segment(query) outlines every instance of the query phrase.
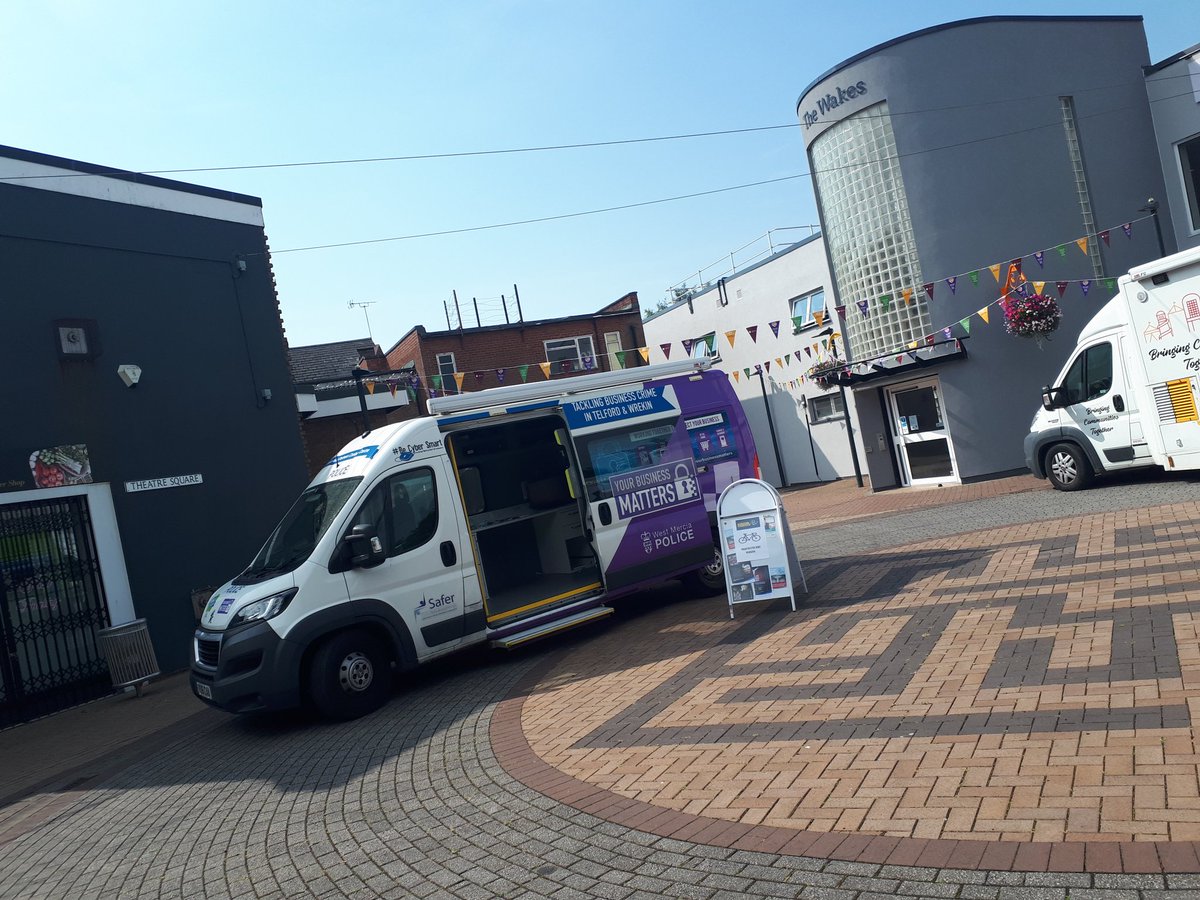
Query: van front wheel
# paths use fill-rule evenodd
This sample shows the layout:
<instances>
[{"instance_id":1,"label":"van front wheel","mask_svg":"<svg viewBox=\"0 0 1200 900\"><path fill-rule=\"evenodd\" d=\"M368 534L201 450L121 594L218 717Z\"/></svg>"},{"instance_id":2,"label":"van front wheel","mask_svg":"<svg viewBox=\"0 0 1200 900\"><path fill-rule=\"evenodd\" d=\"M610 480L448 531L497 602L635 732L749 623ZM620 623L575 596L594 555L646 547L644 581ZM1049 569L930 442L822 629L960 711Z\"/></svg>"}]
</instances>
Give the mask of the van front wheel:
<instances>
[{"instance_id":1,"label":"van front wheel","mask_svg":"<svg viewBox=\"0 0 1200 900\"><path fill-rule=\"evenodd\" d=\"M312 656L309 671L309 695L318 712L329 718L348 720L365 715L381 707L390 694L391 676L388 658L379 641L365 630L351 629L334 635L323 642Z\"/></svg>"},{"instance_id":2,"label":"van front wheel","mask_svg":"<svg viewBox=\"0 0 1200 900\"><path fill-rule=\"evenodd\" d=\"M714 555L712 560L702 568L686 574L682 580L689 593L699 596L710 596L725 591L724 561L719 548L714 548Z\"/></svg>"},{"instance_id":3,"label":"van front wheel","mask_svg":"<svg viewBox=\"0 0 1200 900\"><path fill-rule=\"evenodd\" d=\"M1061 443L1051 447L1047 455L1045 468L1048 479L1055 488L1062 491L1072 491L1086 488L1093 479L1093 473L1087 458L1079 448L1071 444Z\"/></svg>"}]
</instances>

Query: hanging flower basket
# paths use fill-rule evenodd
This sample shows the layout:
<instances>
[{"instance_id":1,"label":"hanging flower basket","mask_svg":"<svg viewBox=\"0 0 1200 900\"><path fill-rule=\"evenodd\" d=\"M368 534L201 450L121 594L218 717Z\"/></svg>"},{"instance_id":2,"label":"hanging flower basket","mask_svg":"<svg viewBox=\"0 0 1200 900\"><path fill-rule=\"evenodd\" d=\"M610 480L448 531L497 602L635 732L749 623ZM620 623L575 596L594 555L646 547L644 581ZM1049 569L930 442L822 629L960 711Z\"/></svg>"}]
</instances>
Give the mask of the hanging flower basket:
<instances>
[{"instance_id":1,"label":"hanging flower basket","mask_svg":"<svg viewBox=\"0 0 1200 900\"><path fill-rule=\"evenodd\" d=\"M807 373L807 377L823 389L828 389L838 384L840 376L844 368L843 363L828 361L819 363L810 368Z\"/></svg>"},{"instance_id":2,"label":"hanging flower basket","mask_svg":"<svg viewBox=\"0 0 1200 900\"><path fill-rule=\"evenodd\" d=\"M1028 296L1011 296L1004 303L1005 327L1008 333L1018 336L1040 339L1048 336L1060 327L1062 312L1056 300L1044 294L1033 294Z\"/></svg>"}]
</instances>

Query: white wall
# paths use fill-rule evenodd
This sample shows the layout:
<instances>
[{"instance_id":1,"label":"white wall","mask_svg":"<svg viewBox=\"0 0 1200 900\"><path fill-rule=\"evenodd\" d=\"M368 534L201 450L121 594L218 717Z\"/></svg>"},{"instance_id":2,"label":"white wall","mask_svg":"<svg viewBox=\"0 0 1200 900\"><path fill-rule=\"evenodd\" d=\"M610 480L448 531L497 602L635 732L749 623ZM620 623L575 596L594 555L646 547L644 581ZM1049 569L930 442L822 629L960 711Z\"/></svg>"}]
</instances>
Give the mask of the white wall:
<instances>
[{"instance_id":1,"label":"white wall","mask_svg":"<svg viewBox=\"0 0 1200 900\"><path fill-rule=\"evenodd\" d=\"M715 287L691 299L658 314L643 324L652 364L667 359L660 345L670 341L670 360L684 358L681 342L715 332L720 359L713 366L731 374L731 382L745 409L754 434L764 479L780 486L826 481L854 475L846 428L842 420L818 423L809 428L801 398L827 395L811 381L799 385L798 381L814 362L802 349L818 341L815 326L793 335L790 300L823 287L830 316L835 320L833 287L820 235L795 245L725 280L728 305L722 307ZM783 478L777 464L766 412L768 402L782 460ZM852 392L846 392L852 422L856 420ZM755 341L745 329L750 325L758 325ZM779 337L774 335L768 323L779 321ZM756 365L764 366L762 382L754 372ZM732 348L724 333L735 330ZM786 354L791 354L790 364L777 364Z\"/></svg>"}]
</instances>

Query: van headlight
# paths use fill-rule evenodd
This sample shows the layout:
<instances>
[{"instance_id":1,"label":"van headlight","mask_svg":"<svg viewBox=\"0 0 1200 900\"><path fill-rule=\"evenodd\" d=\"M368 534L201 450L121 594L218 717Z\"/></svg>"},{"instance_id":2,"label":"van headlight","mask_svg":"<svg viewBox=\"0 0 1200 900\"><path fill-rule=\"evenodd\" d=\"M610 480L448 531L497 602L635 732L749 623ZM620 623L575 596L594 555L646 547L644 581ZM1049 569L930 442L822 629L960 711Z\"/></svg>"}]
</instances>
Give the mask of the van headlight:
<instances>
[{"instance_id":1,"label":"van headlight","mask_svg":"<svg viewBox=\"0 0 1200 900\"><path fill-rule=\"evenodd\" d=\"M298 591L296 587L284 591L248 604L240 609L233 618L229 627L233 627L255 621L263 621L273 618L285 610Z\"/></svg>"}]
</instances>

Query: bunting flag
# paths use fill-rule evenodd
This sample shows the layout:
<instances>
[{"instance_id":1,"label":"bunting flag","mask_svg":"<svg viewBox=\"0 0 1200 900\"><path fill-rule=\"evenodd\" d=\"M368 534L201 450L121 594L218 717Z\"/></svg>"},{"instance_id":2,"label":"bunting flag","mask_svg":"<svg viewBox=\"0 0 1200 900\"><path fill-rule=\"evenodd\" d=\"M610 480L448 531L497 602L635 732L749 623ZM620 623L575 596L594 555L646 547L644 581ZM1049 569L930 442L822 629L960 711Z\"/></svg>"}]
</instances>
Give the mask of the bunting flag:
<instances>
[{"instance_id":1,"label":"bunting flag","mask_svg":"<svg viewBox=\"0 0 1200 900\"><path fill-rule=\"evenodd\" d=\"M1039 266L1039 268L1044 268L1044 251L1036 251L1033 255Z\"/></svg>"},{"instance_id":2,"label":"bunting flag","mask_svg":"<svg viewBox=\"0 0 1200 900\"><path fill-rule=\"evenodd\" d=\"M769 360L764 362L763 366L766 372L769 373L770 369L771 362Z\"/></svg>"},{"instance_id":3,"label":"bunting flag","mask_svg":"<svg viewBox=\"0 0 1200 900\"><path fill-rule=\"evenodd\" d=\"M390 380L386 383L392 397L395 398L397 393L397 385L394 380Z\"/></svg>"},{"instance_id":4,"label":"bunting flag","mask_svg":"<svg viewBox=\"0 0 1200 900\"><path fill-rule=\"evenodd\" d=\"M803 348L807 356L811 359L812 355L812 349L807 346Z\"/></svg>"},{"instance_id":5,"label":"bunting flag","mask_svg":"<svg viewBox=\"0 0 1200 900\"><path fill-rule=\"evenodd\" d=\"M911 288L906 288L902 290L902 295L906 306L911 305L913 292Z\"/></svg>"},{"instance_id":6,"label":"bunting flag","mask_svg":"<svg viewBox=\"0 0 1200 900\"><path fill-rule=\"evenodd\" d=\"M729 343L731 348L735 345L734 344L736 334L736 330L726 331L725 335Z\"/></svg>"},{"instance_id":7,"label":"bunting flag","mask_svg":"<svg viewBox=\"0 0 1200 900\"><path fill-rule=\"evenodd\" d=\"M1124 233L1127 238L1131 238L1132 227L1131 223L1125 223L1121 225L1121 227Z\"/></svg>"},{"instance_id":8,"label":"bunting flag","mask_svg":"<svg viewBox=\"0 0 1200 900\"><path fill-rule=\"evenodd\" d=\"M660 344L660 348L664 354L664 358L669 360L669 358L671 347L671 343L668 342Z\"/></svg>"},{"instance_id":9,"label":"bunting flag","mask_svg":"<svg viewBox=\"0 0 1200 900\"><path fill-rule=\"evenodd\" d=\"M979 283L979 274L978 269L967 274L972 283L972 285L977 286Z\"/></svg>"},{"instance_id":10,"label":"bunting flag","mask_svg":"<svg viewBox=\"0 0 1200 900\"><path fill-rule=\"evenodd\" d=\"M1103 282L1106 290L1116 293L1116 279L1111 277L1107 277L1103 279Z\"/></svg>"},{"instance_id":11,"label":"bunting flag","mask_svg":"<svg viewBox=\"0 0 1200 900\"><path fill-rule=\"evenodd\" d=\"M681 344L684 354L690 357L695 340L693 339L682 339Z\"/></svg>"},{"instance_id":12,"label":"bunting flag","mask_svg":"<svg viewBox=\"0 0 1200 900\"><path fill-rule=\"evenodd\" d=\"M622 350L623 351L616 351L615 354L619 367L623 369L626 365L626 352Z\"/></svg>"},{"instance_id":13,"label":"bunting flag","mask_svg":"<svg viewBox=\"0 0 1200 900\"><path fill-rule=\"evenodd\" d=\"M758 327L757 325L750 325L746 329L753 343L756 343L756 339Z\"/></svg>"},{"instance_id":14,"label":"bunting flag","mask_svg":"<svg viewBox=\"0 0 1200 900\"><path fill-rule=\"evenodd\" d=\"M1084 280L1080 282L1080 287L1082 291L1085 298L1090 290L1091 284L1090 280Z\"/></svg>"},{"instance_id":15,"label":"bunting flag","mask_svg":"<svg viewBox=\"0 0 1200 900\"><path fill-rule=\"evenodd\" d=\"M1067 249L1065 244L1061 244L1056 247L1056 250L1059 256L1065 258L1067 254Z\"/></svg>"},{"instance_id":16,"label":"bunting flag","mask_svg":"<svg viewBox=\"0 0 1200 900\"><path fill-rule=\"evenodd\" d=\"M1105 230L1098 233L1103 241L1106 247L1110 245L1110 230Z\"/></svg>"},{"instance_id":17,"label":"bunting flag","mask_svg":"<svg viewBox=\"0 0 1200 900\"><path fill-rule=\"evenodd\" d=\"M970 317L968 316L959 321L959 325L964 331L968 336L970 333Z\"/></svg>"},{"instance_id":18,"label":"bunting flag","mask_svg":"<svg viewBox=\"0 0 1200 900\"><path fill-rule=\"evenodd\" d=\"M926 345L931 346L935 343L935 339L934 335L930 334L925 336L925 341Z\"/></svg>"},{"instance_id":19,"label":"bunting flag","mask_svg":"<svg viewBox=\"0 0 1200 900\"><path fill-rule=\"evenodd\" d=\"M775 361L775 362L778 367L782 368L784 364L781 358L777 357L776 356Z\"/></svg>"},{"instance_id":20,"label":"bunting flag","mask_svg":"<svg viewBox=\"0 0 1200 900\"><path fill-rule=\"evenodd\" d=\"M825 315L824 311L817 310L813 312L814 319L818 328L822 328L825 319Z\"/></svg>"},{"instance_id":21,"label":"bunting flag","mask_svg":"<svg viewBox=\"0 0 1200 900\"><path fill-rule=\"evenodd\" d=\"M593 355L584 355L581 360L585 371L589 371L593 369L595 362Z\"/></svg>"},{"instance_id":22,"label":"bunting flag","mask_svg":"<svg viewBox=\"0 0 1200 900\"><path fill-rule=\"evenodd\" d=\"M923 285L924 290L930 300L932 300L934 296L934 285L931 281Z\"/></svg>"},{"instance_id":23,"label":"bunting flag","mask_svg":"<svg viewBox=\"0 0 1200 900\"><path fill-rule=\"evenodd\" d=\"M368 394L373 395L376 385L374 382L369 382L364 382Z\"/></svg>"},{"instance_id":24,"label":"bunting flag","mask_svg":"<svg viewBox=\"0 0 1200 900\"><path fill-rule=\"evenodd\" d=\"M1088 250L1088 240L1087 235L1076 240L1075 243L1084 254L1087 254Z\"/></svg>"},{"instance_id":25,"label":"bunting flag","mask_svg":"<svg viewBox=\"0 0 1200 900\"><path fill-rule=\"evenodd\" d=\"M989 314L990 312L988 307L984 307L977 312L977 313L982 319L985 323L989 323Z\"/></svg>"},{"instance_id":26,"label":"bunting flag","mask_svg":"<svg viewBox=\"0 0 1200 900\"><path fill-rule=\"evenodd\" d=\"M860 311L863 316L866 317L868 316L868 300L859 300L856 304Z\"/></svg>"},{"instance_id":27,"label":"bunting flag","mask_svg":"<svg viewBox=\"0 0 1200 900\"><path fill-rule=\"evenodd\" d=\"M1034 292L1039 295L1044 293L1044 290L1046 282L1044 281L1033 281L1034 288Z\"/></svg>"},{"instance_id":28,"label":"bunting flag","mask_svg":"<svg viewBox=\"0 0 1200 900\"><path fill-rule=\"evenodd\" d=\"M1022 258L1018 257L1011 260L1010 265L1011 269L1015 270L1016 272L1021 273L1022 269Z\"/></svg>"},{"instance_id":29,"label":"bunting flag","mask_svg":"<svg viewBox=\"0 0 1200 900\"><path fill-rule=\"evenodd\" d=\"M484 378L484 374L481 370L474 373L476 381L477 388L481 386L483 382Z\"/></svg>"},{"instance_id":30,"label":"bunting flag","mask_svg":"<svg viewBox=\"0 0 1200 900\"><path fill-rule=\"evenodd\" d=\"M436 398L440 396L440 392L435 389L430 389L429 394L430 399Z\"/></svg>"},{"instance_id":31,"label":"bunting flag","mask_svg":"<svg viewBox=\"0 0 1200 900\"><path fill-rule=\"evenodd\" d=\"M430 379L431 385L432 383L434 389L440 390L442 386L443 380L441 375L433 375Z\"/></svg>"},{"instance_id":32,"label":"bunting flag","mask_svg":"<svg viewBox=\"0 0 1200 900\"><path fill-rule=\"evenodd\" d=\"M879 300L885 312L889 310L891 301L891 295L885 294L880 297Z\"/></svg>"},{"instance_id":33,"label":"bunting flag","mask_svg":"<svg viewBox=\"0 0 1200 900\"><path fill-rule=\"evenodd\" d=\"M731 373L736 383L740 381L740 372L734 369Z\"/></svg>"},{"instance_id":34,"label":"bunting flag","mask_svg":"<svg viewBox=\"0 0 1200 900\"><path fill-rule=\"evenodd\" d=\"M1064 295L1068 285L1068 281L1056 281L1055 284L1061 300Z\"/></svg>"},{"instance_id":35,"label":"bunting flag","mask_svg":"<svg viewBox=\"0 0 1200 900\"><path fill-rule=\"evenodd\" d=\"M784 360L786 365L791 365L791 353L784 354Z\"/></svg>"},{"instance_id":36,"label":"bunting flag","mask_svg":"<svg viewBox=\"0 0 1200 900\"><path fill-rule=\"evenodd\" d=\"M916 349L918 345L916 341L913 341L908 344L910 350ZM915 362L916 356L910 353Z\"/></svg>"},{"instance_id":37,"label":"bunting flag","mask_svg":"<svg viewBox=\"0 0 1200 900\"><path fill-rule=\"evenodd\" d=\"M778 338L779 332L780 321L776 320L768 323L773 333L774 337Z\"/></svg>"},{"instance_id":38,"label":"bunting flag","mask_svg":"<svg viewBox=\"0 0 1200 900\"><path fill-rule=\"evenodd\" d=\"M988 267L997 283L999 283L1000 268L1000 264L995 264Z\"/></svg>"},{"instance_id":39,"label":"bunting flag","mask_svg":"<svg viewBox=\"0 0 1200 900\"><path fill-rule=\"evenodd\" d=\"M843 322L845 321L845 312L846 308L843 304L835 307L835 310L840 320Z\"/></svg>"},{"instance_id":40,"label":"bunting flag","mask_svg":"<svg viewBox=\"0 0 1200 900\"><path fill-rule=\"evenodd\" d=\"M952 340L953 338L951 326L948 326L942 329L943 334L947 340Z\"/></svg>"},{"instance_id":41,"label":"bunting flag","mask_svg":"<svg viewBox=\"0 0 1200 900\"><path fill-rule=\"evenodd\" d=\"M529 365L525 364L518 367L518 370L522 383L525 383L527 380Z\"/></svg>"},{"instance_id":42,"label":"bunting flag","mask_svg":"<svg viewBox=\"0 0 1200 900\"><path fill-rule=\"evenodd\" d=\"M540 362L538 365L542 372L544 378L548 379L550 378L551 362Z\"/></svg>"},{"instance_id":43,"label":"bunting flag","mask_svg":"<svg viewBox=\"0 0 1200 900\"><path fill-rule=\"evenodd\" d=\"M649 363L649 352L647 347L641 347L637 349L643 363Z\"/></svg>"},{"instance_id":44,"label":"bunting flag","mask_svg":"<svg viewBox=\"0 0 1200 900\"><path fill-rule=\"evenodd\" d=\"M457 372L452 373L452 374L458 390L461 392L462 388L463 381L465 377L465 373Z\"/></svg>"},{"instance_id":45,"label":"bunting flag","mask_svg":"<svg viewBox=\"0 0 1200 900\"><path fill-rule=\"evenodd\" d=\"M750 369L747 367L743 369L745 376L745 377L750 378Z\"/></svg>"},{"instance_id":46,"label":"bunting flag","mask_svg":"<svg viewBox=\"0 0 1200 900\"><path fill-rule=\"evenodd\" d=\"M950 288L952 294L956 294L956 287L957 277L952 276L945 279L946 283Z\"/></svg>"},{"instance_id":47,"label":"bunting flag","mask_svg":"<svg viewBox=\"0 0 1200 900\"><path fill-rule=\"evenodd\" d=\"M498 383L503 384L506 373L506 368L496 368L495 373ZM622 355L619 351L618 356ZM623 359L622 364L623 366Z\"/></svg>"}]
</instances>

